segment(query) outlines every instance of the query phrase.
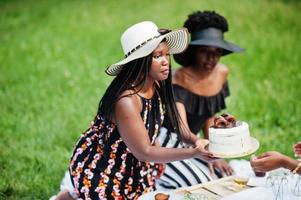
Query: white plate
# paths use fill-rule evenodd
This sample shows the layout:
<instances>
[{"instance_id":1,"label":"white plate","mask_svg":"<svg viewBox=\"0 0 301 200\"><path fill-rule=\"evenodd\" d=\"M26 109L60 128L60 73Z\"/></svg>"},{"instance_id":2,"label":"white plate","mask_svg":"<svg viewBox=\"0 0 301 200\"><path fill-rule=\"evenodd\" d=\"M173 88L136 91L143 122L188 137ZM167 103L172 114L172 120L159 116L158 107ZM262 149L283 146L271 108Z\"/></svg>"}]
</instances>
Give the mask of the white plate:
<instances>
[{"instance_id":1,"label":"white plate","mask_svg":"<svg viewBox=\"0 0 301 200\"><path fill-rule=\"evenodd\" d=\"M155 195L158 193L163 193L167 195L169 195L169 200L180 200L184 199L184 195L173 192L161 191L156 191L152 192L146 193L139 197L138 200L155 200Z\"/></svg>"}]
</instances>

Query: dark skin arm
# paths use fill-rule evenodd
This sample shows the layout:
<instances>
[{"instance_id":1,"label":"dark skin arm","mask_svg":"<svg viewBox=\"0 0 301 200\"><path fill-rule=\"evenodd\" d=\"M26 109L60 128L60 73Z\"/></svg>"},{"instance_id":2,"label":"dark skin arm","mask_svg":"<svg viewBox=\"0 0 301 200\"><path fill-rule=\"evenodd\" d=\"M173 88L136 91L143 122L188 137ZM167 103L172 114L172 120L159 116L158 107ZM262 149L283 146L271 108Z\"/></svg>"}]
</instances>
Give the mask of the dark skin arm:
<instances>
[{"instance_id":1,"label":"dark skin arm","mask_svg":"<svg viewBox=\"0 0 301 200\"><path fill-rule=\"evenodd\" d=\"M152 145L150 140L148 134L147 130L140 115L141 109L139 98L135 95L131 95L133 96L121 98L116 104L115 109L114 121L116 122L118 129L123 140L127 146L136 158L141 161L164 163L196 157L205 158L210 159L211 154L203 148L205 146L199 146L192 148L183 149L171 148L166 148Z\"/></svg>"},{"instance_id":2,"label":"dark skin arm","mask_svg":"<svg viewBox=\"0 0 301 200\"><path fill-rule=\"evenodd\" d=\"M195 135L196 134L191 133L190 129L189 128L187 119L185 106L181 103L180 102L176 102L177 109L181 118L185 132L182 135L184 142L197 146L198 146L198 143L202 144L202 140Z\"/></svg>"},{"instance_id":3,"label":"dark skin arm","mask_svg":"<svg viewBox=\"0 0 301 200\"><path fill-rule=\"evenodd\" d=\"M301 157L301 141L299 142L297 142L297 143L293 145L293 149L296 156Z\"/></svg>"},{"instance_id":4,"label":"dark skin arm","mask_svg":"<svg viewBox=\"0 0 301 200\"><path fill-rule=\"evenodd\" d=\"M224 159L217 159L211 162L208 162L208 166L211 174L212 176L214 173L214 168L218 169L220 172L222 176L228 175L228 176L233 174L233 170L229 165ZM186 138L190 138L190 140L186 139L188 140L185 142L190 142L190 144L199 145L205 145L203 144L202 144L204 140L199 138L188 129L186 127L187 132L186 133ZM176 103L178 111L185 126L188 127L188 123L187 119L185 106L182 103L178 102ZM214 118L210 118L208 122L205 123L209 125ZM206 140L208 138L207 136ZM208 133L208 128L207 131Z\"/></svg>"},{"instance_id":5,"label":"dark skin arm","mask_svg":"<svg viewBox=\"0 0 301 200\"><path fill-rule=\"evenodd\" d=\"M208 119L206 121L203 128L204 137L205 139L209 139L209 129L214 123L214 117L216 116L213 116Z\"/></svg>"},{"instance_id":6,"label":"dark skin arm","mask_svg":"<svg viewBox=\"0 0 301 200\"><path fill-rule=\"evenodd\" d=\"M255 172L256 171L261 172L265 172L273 170L278 168L283 167L290 170L294 170L297 166L299 163L298 161L280 153L275 151L270 151L257 156L255 156L251 158L251 165ZM301 174L301 169L299 169L297 173L300 174Z\"/></svg>"}]
</instances>

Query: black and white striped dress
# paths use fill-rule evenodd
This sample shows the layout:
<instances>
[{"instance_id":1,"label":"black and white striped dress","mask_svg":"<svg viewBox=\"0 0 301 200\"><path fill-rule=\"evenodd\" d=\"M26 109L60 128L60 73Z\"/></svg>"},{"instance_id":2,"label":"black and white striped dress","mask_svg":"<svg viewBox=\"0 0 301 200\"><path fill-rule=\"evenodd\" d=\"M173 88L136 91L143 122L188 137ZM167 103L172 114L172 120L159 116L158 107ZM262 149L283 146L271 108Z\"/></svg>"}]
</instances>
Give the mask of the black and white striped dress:
<instances>
[{"instance_id":1,"label":"black and white striped dress","mask_svg":"<svg viewBox=\"0 0 301 200\"><path fill-rule=\"evenodd\" d=\"M195 185L196 184L207 182L211 180L210 173L207 164L203 160L199 159L187 159L185 160L177 161L166 164L164 173L159 180L156 180L156 186L157 190L175 189L179 187ZM167 134L168 130L164 127L162 127L159 134L158 139L161 145L170 148L184 148L183 144L177 139L177 135L174 133L170 133L171 135L170 140Z\"/></svg>"},{"instance_id":2,"label":"black and white striped dress","mask_svg":"<svg viewBox=\"0 0 301 200\"><path fill-rule=\"evenodd\" d=\"M194 133L198 133L202 128L206 120L211 117L216 113L226 108L225 99L230 94L227 81L221 91L217 94L213 96L208 97L204 96L200 96L193 93L178 85L173 85L173 89L175 96L176 102L181 102L185 106L187 119L190 130ZM200 159L196 158L172 162L167 164L163 175L156 182L156 186L157 190L162 190L175 189L179 187L184 187L206 182L212 180L208 166L206 162ZM162 146L170 148L184 148L183 144L178 140L176 133L169 132L168 128L162 127L159 132L158 137L159 142ZM220 174L215 170L216 177L220 177Z\"/></svg>"}]
</instances>

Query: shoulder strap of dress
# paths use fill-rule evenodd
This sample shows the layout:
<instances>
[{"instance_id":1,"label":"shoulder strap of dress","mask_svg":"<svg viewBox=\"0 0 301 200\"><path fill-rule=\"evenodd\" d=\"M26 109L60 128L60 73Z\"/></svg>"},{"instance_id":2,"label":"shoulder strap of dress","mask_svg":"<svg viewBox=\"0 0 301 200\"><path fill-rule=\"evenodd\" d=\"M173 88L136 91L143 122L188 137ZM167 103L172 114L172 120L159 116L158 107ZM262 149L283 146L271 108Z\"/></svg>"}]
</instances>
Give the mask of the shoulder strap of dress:
<instances>
[{"instance_id":1,"label":"shoulder strap of dress","mask_svg":"<svg viewBox=\"0 0 301 200\"><path fill-rule=\"evenodd\" d=\"M142 113L145 109L146 104L145 106L146 103L146 99L137 93L136 94L140 100L142 106L141 111Z\"/></svg>"}]
</instances>

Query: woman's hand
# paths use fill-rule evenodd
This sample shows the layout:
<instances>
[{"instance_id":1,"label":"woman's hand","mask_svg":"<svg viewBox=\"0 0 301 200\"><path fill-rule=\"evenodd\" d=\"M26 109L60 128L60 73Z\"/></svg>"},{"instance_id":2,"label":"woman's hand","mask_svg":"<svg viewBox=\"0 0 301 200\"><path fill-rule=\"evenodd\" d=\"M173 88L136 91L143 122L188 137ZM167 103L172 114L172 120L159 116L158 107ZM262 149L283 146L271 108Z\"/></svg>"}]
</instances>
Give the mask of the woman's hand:
<instances>
[{"instance_id":1,"label":"woman's hand","mask_svg":"<svg viewBox=\"0 0 301 200\"><path fill-rule=\"evenodd\" d=\"M206 146L209 144L209 140L205 139L199 139L195 142L195 146L199 148L202 152L203 154L206 153L200 158L208 162L208 166L210 171L211 176L215 175L214 174L214 169L215 169L219 170L223 177L226 176L232 175L233 174L233 170L229 165L224 159L218 159L214 157L213 157L212 153L211 153L206 150Z\"/></svg>"},{"instance_id":2,"label":"woman's hand","mask_svg":"<svg viewBox=\"0 0 301 200\"><path fill-rule=\"evenodd\" d=\"M194 148L196 151L196 157L200 158L208 162L210 162L216 159L216 158L212 156L214 155L204 148L209 144L209 140L205 139L199 139L197 140L196 140L195 144L195 148Z\"/></svg>"},{"instance_id":3,"label":"woman's hand","mask_svg":"<svg viewBox=\"0 0 301 200\"><path fill-rule=\"evenodd\" d=\"M254 171L261 172L265 172L276 169L280 167L284 167L286 160L287 156L284 155L278 152L273 151L269 151L258 156L253 156L250 161L251 165L254 170Z\"/></svg>"},{"instance_id":4,"label":"woman's hand","mask_svg":"<svg viewBox=\"0 0 301 200\"><path fill-rule=\"evenodd\" d=\"M223 159L218 159L208 163L208 165L210 172L211 176L215 175L214 174L214 169L216 169L220 172L223 177L232 175L234 171L233 170L231 166Z\"/></svg>"},{"instance_id":5,"label":"woman's hand","mask_svg":"<svg viewBox=\"0 0 301 200\"><path fill-rule=\"evenodd\" d=\"M194 145L196 145L194 146L199 148L200 147L204 149L205 149L205 147L209 144L209 140L200 138L196 140Z\"/></svg>"},{"instance_id":6,"label":"woman's hand","mask_svg":"<svg viewBox=\"0 0 301 200\"><path fill-rule=\"evenodd\" d=\"M297 142L297 143L293 145L293 150L295 154L295 156L300 157L301 157L301 141L299 142Z\"/></svg>"}]
</instances>

